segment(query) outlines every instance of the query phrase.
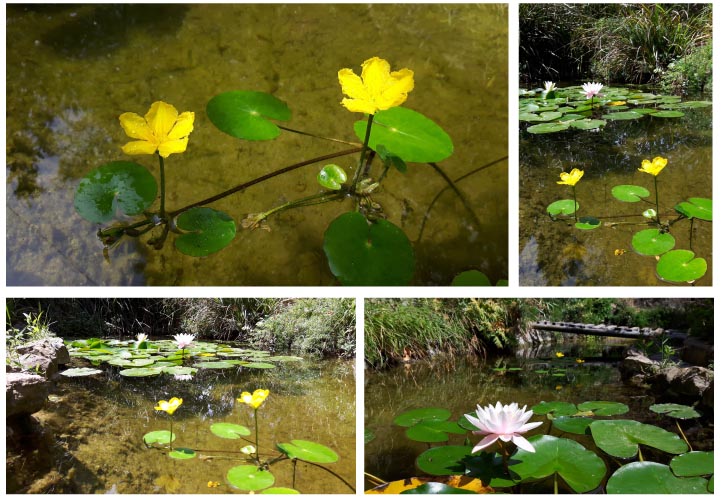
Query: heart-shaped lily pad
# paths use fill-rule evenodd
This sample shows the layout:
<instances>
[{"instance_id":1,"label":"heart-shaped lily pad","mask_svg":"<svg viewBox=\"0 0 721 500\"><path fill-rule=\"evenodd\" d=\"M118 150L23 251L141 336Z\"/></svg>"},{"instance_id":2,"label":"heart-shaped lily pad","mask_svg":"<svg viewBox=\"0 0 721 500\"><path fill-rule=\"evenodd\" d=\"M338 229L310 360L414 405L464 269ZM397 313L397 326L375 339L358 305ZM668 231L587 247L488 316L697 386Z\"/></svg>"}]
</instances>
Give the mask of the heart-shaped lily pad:
<instances>
[{"instance_id":1,"label":"heart-shaped lily pad","mask_svg":"<svg viewBox=\"0 0 721 500\"><path fill-rule=\"evenodd\" d=\"M404 427L410 427L422 422L429 422L433 421L438 422L446 421L451 416L451 412L444 408L422 408L408 411L396 416L393 421L394 424Z\"/></svg>"},{"instance_id":2,"label":"heart-shaped lily pad","mask_svg":"<svg viewBox=\"0 0 721 500\"><path fill-rule=\"evenodd\" d=\"M606 473L606 465L602 459L573 440L547 435L536 435L528 439L535 449L535 453L530 452L520 449L511 457L511 462L516 462L508 467L513 472L517 474L524 480L542 479L557 473L568 485L574 492L583 493L595 489L602 481Z\"/></svg>"},{"instance_id":3,"label":"heart-shaped lily pad","mask_svg":"<svg viewBox=\"0 0 721 500\"><path fill-rule=\"evenodd\" d=\"M676 118L686 116L684 115L686 114L681 111L673 110L663 110L652 114L652 116L656 117L665 118Z\"/></svg>"},{"instance_id":4,"label":"heart-shaped lily pad","mask_svg":"<svg viewBox=\"0 0 721 500\"><path fill-rule=\"evenodd\" d=\"M246 368L265 369L271 369L276 368L276 366L270 363L260 362L253 362L242 365Z\"/></svg>"},{"instance_id":5,"label":"heart-shaped lily pad","mask_svg":"<svg viewBox=\"0 0 721 500\"><path fill-rule=\"evenodd\" d=\"M171 365L173 366L163 366L162 372L167 374L174 375L193 375L199 371L195 368L183 366ZM157 367L160 363L156 363Z\"/></svg>"},{"instance_id":6,"label":"heart-shaped lily pad","mask_svg":"<svg viewBox=\"0 0 721 500\"><path fill-rule=\"evenodd\" d=\"M647 229L635 233L632 238L632 245L636 252L642 255L654 256L663 254L672 249L675 245L675 238L669 233L663 233L657 229Z\"/></svg>"},{"instance_id":7,"label":"heart-shaped lily pad","mask_svg":"<svg viewBox=\"0 0 721 500\"><path fill-rule=\"evenodd\" d=\"M326 230L323 247L328 260L331 271L343 285L354 286L395 285L407 285L413 276L414 266L414 256L411 243L401 229L384 219L369 223L363 215L357 212L348 212L335 219Z\"/></svg>"},{"instance_id":8,"label":"heart-shaped lily pad","mask_svg":"<svg viewBox=\"0 0 721 500\"><path fill-rule=\"evenodd\" d=\"M444 421L423 421L408 428L405 433L408 438L415 441L429 443L445 442L449 440L449 433L456 434L465 434L466 430L462 429L457 423Z\"/></svg>"},{"instance_id":9,"label":"heart-shaped lily pad","mask_svg":"<svg viewBox=\"0 0 721 500\"><path fill-rule=\"evenodd\" d=\"M588 417L560 416L553 420L553 426L561 431L576 434L585 434L589 426L594 420Z\"/></svg>"},{"instance_id":10,"label":"heart-shaped lily pad","mask_svg":"<svg viewBox=\"0 0 721 500\"><path fill-rule=\"evenodd\" d=\"M73 377L88 376L103 373L102 370L86 367L81 368L75 368L66 370L60 373L61 375L69 377Z\"/></svg>"},{"instance_id":11,"label":"heart-shaped lily pad","mask_svg":"<svg viewBox=\"0 0 721 500\"><path fill-rule=\"evenodd\" d=\"M695 258L694 251L682 250L673 250L662 255L657 264L657 272L660 277L665 280L675 282L692 282L704 276L707 270L707 264L704 258Z\"/></svg>"},{"instance_id":12,"label":"heart-shaped lily pad","mask_svg":"<svg viewBox=\"0 0 721 500\"><path fill-rule=\"evenodd\" d=\"M689 200L677 204L674 208L680 213L689 218L695 218L707 221L712 221L712 200L707 198L689 198Z\"/></svg>"},{"instance_id":13,"label":"heart-shaped lily pad","mask_svg":"<svg viewBox=\"0 0 721 500\"><path fill-rule=\"evenodd\" d=\"M317 179L318 183L323 187L333 190L340 190L343 184L347 179L347 175L343 168L334 164L330 164L325 166L324 166L318 174Z\"/></svg>"},{"instance_id":14,"label":"heart-shaped lily pad","mask_svg":"<svg viewBox=\"0 0 721 500\"><path fill-rule=\"evenodd\" d=\"M565 200L558 200L552 203L547 207L547 211L551 216L564 215L571 215L579 208L579 204L573 200L563 199Z\"/></svg>"},{"instance_id":15,"label":"heart-shaped lily pad","mask_svg":"<svg viewBox=\"0 0 721 500\"><path fill-rule=\"evenodd\" d=\"M699 477L689 478L676 477L671 471L668 466L653 462L646 461L642 462L635 462L624 465L614 472L607 482L607 494L641 494L645 495L658 494L695 494L707 492L707 480Z\"/></svg>"},{"instance_id":16,"label":"heart-shaped lily pad","mask_svg":"<svg viewBox=\"0 0 721 500\"><path fill-rule=\"evenodd\" d=\"M714 473L714 462L713 457L714 453L711 451L694 451L674 457L669 464L671 469L676 476L688 477L709 475Z\"/></svg>"},{"instance_id":17,"label":"heart-shaped lily pad","mask_svg":"<svg viewBox=\"0 0 721 500\"><path fill-rule=\"evenodd\" d=\"M638 422L633 420L600 420L592 423L590 427L596 445L611 456L622 458L629 458L635 456L638 452L638 445L643 444L669 453L678 454L683 453L688 450L686 443L677 435L655 426Z\"/></svg>"},{"instance_id":18,"label":"heart-shaped lily pad","mask_svg":"<svg viewBox=\"0 0 721 500\"><path fill-rule=\"evenodd\" d=\"M590 230L595 229L601 226L601 221L595 217L589 216L579 217L579 221L575 223L575 227L579 229L586 230Z\"/></svg>"},{"instance_id":19,"label":"heart-shaped lily pad","mask_svg":"<svg viewBox=\"0 0 721 500\"><path fill-rule=\"evenodd\" d=\"M527 132L534 134L538 134L553 133L563 131L569 129L569 122L555 122L553 123L544 123L531 126L527 128Z\"/></svg>"},{"instance_id":20,"label":"heart-shaped lily pad","mask_svg":"<svg viewBox=\"0 0 721 500\"><path fill-rule=\"evenodd\" d=\"M625 202L636 202L641 201L641 199L649 196L650 192L645 187L633 185L617 185L612 188L611 192L614 197L620 201Z\"/></svg>"},{"instance_id":21,"label":"heart-shaped lily pad","mask_svg":"<svg viewBox=\"0 0 721 500\"><path fill-rule=\"evenodd\" d=\"M553 401L551 402L542 402L532 407L531 410L537 415L550 415L551 417L566 416L573 415L578 412L575 405L571 403L559 401Z\"/></svg>"},{"instance_id":22,"label":"heart-shaped lily pad","mask_svg":"<svg viewBox=\"0 0 721 500\"><path fill-rule=\"evenodd\" d=\"M168 454L169 457L178 460L185 460L194 458L196 456L196 452L192 449L188 448L184 448L175 448L170 452Z\"/></svg>"},{"instance_id":23,"label":"heart-shaped lily pad","mask_svg":"<svg viewBox=\"0 0 721 500\"><path fill-rule=\"evenodd\" d=\"M439 162L450 156L453 152L453 144L447 133L433 121L418 112L398 106L375 113L368 145L375 151L380 144L407 162ZM367 121L361 120L354 123L354 130L358 138L363 141L366 135Z\"/></svg>"},{"instance_id":24,"label":"heart-shaped lily pad","mask_svg":"<svg viewBox=\"0 0 721 500\"><path fill-rule=\"evenodd\" d=\"M696 418L700 417L700 415L694 408L690 406L672 403L665 403L661 404L654 404L649 407L650 410L656 413L665 414L673 418L683 419Z\"/></svg>"},{"instance_id":25,"label":"heart-shaped lily pad","mask_svg":"<svg viewBox=\"0 0 721 500\"><path fill-rule=\"evenodd\" d=\"M242 465L231 468L227 473L226 478L230 485L238 489L248 491L258 491L269 487L274 484L275 479L272 473L266 470L261 469L257 466L253 465Z\"/></svg>"},{"instance_id":26,"label":"heart-shaped lily pad","mask_svg":"<svg viewBox=\"0 0 721 500\"><path fill-rule=\"evenodd\" d=\"M267 140L275 138L280 134L280 129L268 119L286 121L291 118L291 112L285 102L267 93L251 91L232 91L217 95L208 102L206 111L212 123L223 132L237 138L249 140Z\"/></svg>"},{"instance_id":27,"label":"heart-shaped lily pad","mask_svg":"<svg viewBox=\"0 0 721 500\"><path fill-rule=\"evenodd\" d=\"M264 494L300 494L300 492L294 489L283 487L272 487L263 490L259 493Z\"/></svg>"},{"instance_id":28,"label":"heart-shaped lily pad","mask_svg":"<svg viewBox=\"0 0 721 500\"><path fill-rule=\"evenodd\" d=\"M131 368L119 371L120 376L133 377L141 377L156 376L162 373L162 367L144 367L140 368Z\"/></svg>"},{"instance_id":29,"label":"heart-shaped lily pad","mask_svg":"<svg viewBox=\"0 0 721 500\"><path fill-rule=\"evenodd\" d=\"M224 439L239 439L243 436L249 436L252 432L246 427L241 425L230 423L219 422L211 425L210 429L213 434Z\"/></svg>"},{"instance_id":30,"label":"heart-shaped lily pad","mask_svg":"<svg viewBox=\"0 0 721 500\"><path fill-rule=\"evenodd\" d=\"M289 443L278 443L277 447L289 457L315 463L332 463L337 462L339 458L336 452L329 448L321 444L305 440L293 440Z\"/></svg>"},{"instance_id":31,"label":"heart-shaped lily pad","mask_svg":"<svg viewBox=\"0 0 721 500\"><path fill-rule=\"evenodd\" d=\"M176 248L184 254L196 257L207 256L222 249L232 241L236 233L236 228L234 220L223 212L205 207L195 207L179 215L176 223L178 228L188 232L177 237L175 241Z\"/></svg>"},{"instance_id":32,"label":"heart-shaped lily pad","mask_svg":"<svg viewBox=\"0 0 721 500\"><path fill-rule=\"evenodd\" d=\"M143 436L143 440L146 445L150 446L154 444L168 444L176 439L176 436L173 432L172 436L169 430L160 430L156 431L152 431L147 433Z\"/></svg>"},{"instance_id":33,"label":"heart-shaped lily pad","mask_svg":"<svg viewBox=\"0 0 721 500\"><path fill-rule=\"evenodd\" d=\"M608 123L604 120L592 119L584 119L580 120L571 121L570 126L573 128L584 130L590 130L597 129L606 125Z\"/></svg>"},{"instance_id":34,"label":"heart-shaped lily pad","mask_svg":"<svg viewBox=\"0 0 721 500\"><path fill-rule=\"evenodd\" d=\"M204 362L195 363L193 366L197 368L214 369L222 369L233 368L238 365L229 361L208 361Z\"/></svg>"},{"instance_id":35,"label":"heart-shaped lily pad","mask_svg":"<svg viewBox=\"0 0 721 500\"><path fill-rule=\"evenodd\" d=\"M611 113L603 115L602 118L606 120L632 120L642 118L644 114L633 111L620 111L622 112Z\"/></svg>"},{"instance_id":36,"label":"heart-shaped lily pad","mask_svg":"<svg viewBox=\"0 0 721 500\"><path fill-rule=\"evenodd\" d=\"M629 411L629 407L623 403L604 401L589 401L577 405L578 410L583 411L592 411L594 415L601 416L610 416L624 414Z\"/></svg>"},{"instance_id":37,"label":"heart-shaped lily pad","mask_svg":"<svg viewBox=\"0 0 721 500\"><path fill-rule=\"evenodd\" d=\"M128 215L136 215L141 213L151 206L157 195L157 184L152 174L144 167L136 163L124 161L117 161L108 163L90 172L82 178L75 193L74 204L76 210L82 217L91 222L100 223L112 220L118 211Z\"/></svg>"},{"instance_id":38,"label":"heart-shaped lily pad","mask_svg":"<svg viewBox=\"0 0 721 500\"><path fill-rule=\"evenodd\" d=\"M467 457L471 456L472 446L442 446L428 449L419 455L416 460L416 464L419 469L429 474L441 476L464 474L466 469L463 460Z\"/></svg>"},{"instance_id":39,"label":"heart-shaped lily pad","mask_svg":"<svg viewBox=\"0 0 721 500\"><path fill-rule=\"evenodd\" d=\"M450 286L492 286L489 278L483 273L477 270L468 270L470 271L465 271L455 276Z\"/></svg>"},{"instance_id":40,"label":"heart-shaped lily pad","mask_svg":"<svg viewBox=\"0 0 721 500\"><path fill-rule=\"evenodd\" d=\"M376 151L378 155L383 162L386 167L394 166L399 172L404 173L407 171L407 166L404 160L390 151L382 144L378 144L376 147Z\"/></svg>"}]
</instances>

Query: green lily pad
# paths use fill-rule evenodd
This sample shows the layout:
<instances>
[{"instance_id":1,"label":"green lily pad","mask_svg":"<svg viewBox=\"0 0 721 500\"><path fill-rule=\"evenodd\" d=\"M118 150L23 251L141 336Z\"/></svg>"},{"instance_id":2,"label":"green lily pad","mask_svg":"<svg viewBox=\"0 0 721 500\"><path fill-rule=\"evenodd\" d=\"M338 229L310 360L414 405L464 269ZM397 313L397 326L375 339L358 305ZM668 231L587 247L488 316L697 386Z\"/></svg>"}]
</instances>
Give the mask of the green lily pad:
<instances>
[{"instance_id":1,"label":"green lily pad","mask_svg":"<svg viewBox=\"0 0 721 500\"><path fill-rule=\"evenodd\" d=\"M547 207L547 211L551 216L564 215L571 215L579 208L579 204L573 200L563 199L565 200L558 200L552 203Z\"/></svg>"},{"instance_id":2,"label":"green lily pad","mask_svg":"<svg viewBox=\"0 0 721 500\"><path fill-rule=\"evenodd\" d=\"M347 179L347 175L343 168L334 164L330 164L325 166L324 166L318 174L317 179L318 183L323 187L333 190L340 190L343 184Z\"/></svg>"},{"instance_id":3,"label":"green lily pad","mask_svg":"<svg viewBox=\"0 0 721 500\"><path fill-rule=\"evenodd\" d=\"M489 278L485 274L480 271L474 270L468 270L470 271L465 271L455 276L450 286L492 286Z\"/></svg>"},{"instance_id":4,"label":"green lily pad","mask_svg":"<svg viewBox=\"0 0 721 500\"><path fill-rule=\"evenodd\" d=\"M577 405L578 411L592 411L597 416L610 416L624 414L629 411L629 407L623 403L604 401L589 401Z\"/></svg>"},{"instance_id":5,"label":"green lily pad","mask_svg":"<svg viewBox=\"0 0 721 500\"><path fill-rule=\"evenodd\" d=\"M672 471L676 476L687 477L710 475L714 473L713 457L714 453L711 451L694 451L674 457L669 464Z\"/></svg>"},{"instance_id":6,"label":"green lily pad","mask_svg":"<svg viewBox=\"0 0 721 500\"><path fill-rule=\"evenodd\" d=\"M442 483L434 482L428 482L417 487L403 491L399 494L477 494L476 492L464 489L453 487Z\"/></svg>"},{"instance_id":7,"label":"green lily pad","mask_svg":"<svg viewBox=\"0 0 721 500\"><path fill-rule=\"evenodd\" d=\"M635 233L632 238L632 245L636 252L642 255L647 255L654 256L663 254L672 249L675 245L675 238L669 233L663 233L657 229L647 229Z\"/></svg>"},{"instance_id":8,"label":"green lily pad","mask_svg":"<svg viewBox=\"0 0 721 500\"><path fill-rule=\"evenodd\" d=\"M174 375L193 375L199 371L195 368L175 365L170 366L163 366L162 369L163 373ZM160 365L156 362L156 366Z\"/></svg>"},{"instance_id":9,"label":"green lily pad","mask_svg":"<svg viewBox=\"0 0 721 500\"><path fill-rule=\"evenodd\" d=\"M285 102L267 93L251 91L231 91L214 96L207 104L206 111L211 121L218 129L227 134L237 138L249 140L267 140L275 138L280 134L280 129L269 119L284 121L291 119L291 112Z\"/></svg>"},{"instance_id":10,"label":"green lily pad","mask_svg":"<svg viewBox=\"0 0 721 500\"><path fill-rule=\"evenodd\" d=\"M570 122L570 127L583 130L590 130L597 129L606 125L608 123L604 120L592 119L583 119Z\"/></svg>"},{"instance_id":11,"label":"green lily pad","mask_svg":"<svg viewBox=\"0 0 721 500\"><path fill-rule=\"evenodd\" d=\"M97 223L107 222L113 219L118 211L128 215L136 215L142 213L151 206L157 196L157 184L152 174L144 167L136 163L123 161L117 161L105 164L93 170L81 179L75 194L74 205L77 212L86 220Z\"/></svg>"},{"instance_id":12,"label":"green lily pad","mask_svg":"<svg viewBox=\"0 0 721 500\"><path fill-rule=\"evenodd\" d=\"M513 486L522 479L510 470L511 474L507 473L503 464L503 460L500 454L495 452L481 452L472 456L467 456L461 459L467 470L466 475L479 479L485 484L495 488L501 488Z\"/></svg>"},{"instance_id":13,"label":"green lily pad","mask_svg":"<svg viewBox=\"0 0 721 500\"><path fill-rule=\"evenodd\" d=\"M684 115L686 114L681 111L673 110L663 110L652 114L653 117L668 118L676 118L686 116Z\"/></svg>"},{"instance_id":14,"label":"green lily pad","mask_svg":"<svg viewBox=\"0 0 721 500\"><path fill-rule=\"evenodd\" d=\"M140 368L131 368L119 371L120 376L133 377L141 377L156 376L162 373L162 367L151 367L153 368L145 367Z\"/></svg>"},{"instance_id":15,"label":"green lily pad","mask_svg":"<svg viewBox=\"0 0 721 500\"><path fill-rule=\"evenodd\" d=\"M316 463L332 463L337 462L339 458L336 452L329 448L321 444L310 441L302 440L293 440L289 443L278 443L277 447L291 459L295 458L306 461Z\"/></svg>"},{"instance_id":16,"label":"green lily pad","mask_svg":"<svg viewBox=\"0 0 721 500\"><path fill-rule=\"evenodd\" d=\"M167 455L171 458L179 460L185 460L195 458L196 452L192 449L188 448L184 448L175 448Z\"/></svg>"},{"instance_id":17,"label":"green lily pad","mask_svg":"<svg viewBox=\"0 0 721 500\"><path fill-rule=\"evenodd\" d=\"M375 439L375 434L369 429L364 429L364 444L367 444Z\"/></svg>"},{"instance_id":18,"label":"green lily pad","mask_svg":"<svg viewBox=\"0 0 721 500\"><path fill-rule=\"evenodd\" d=\"M382 161L386 167L394 166L399 172L404 173L407 171L407 166L404 160L390 151L382 144L378 144L376 147L376 151L379 157Z\"/></svg>"},{"instance_id":19,"label":"green lily pad","mask_svg":"<svg viewBox=\"0 0 721 500\"><path fill-rule=\"evenodd\" d=\"M416 409L405 412L395 417L393 421L394 424L404 427L410 427L422 422L442 422L447 420L451 416L451 412L444 408L424 408L420 409Z\"/></svg>"},{"instance_id":20,"label":"green lily pad","mask_svg":"<svg viewBox=\"0 0 721 500\"><path fill-rule=\"evenodd\" d=\"M712 200L707 198L689 198L689 200L677 204L674 208L680 213L689 218L695 218L707 221L712 221Z\"/></svg>"},{"instance_id":21,"label":"green lily pad","mask_svg":"<svg viewBox=\"0 0 721 500\"><path fill-rule=\"evenodd\" d=\"M672 473L668 466L653 462L645 461L643 462L635 462L624 465L614 472L607 482L607 494L641 494L645 495L658 494L684 494L707 493L707 481L703 478L679 478Z\"/></svg>"},{"instance_id":22,"label":"green lily pad","mask_svg":"<svg viewBox=\"0 0 721 500\"><path fill-rule=\"evenodd\" d=\"M564 114L562 112L554 111L544 111L538 114L532 113L525 113L519 114L519 120L523 121L534 122L547 122L561 118Z\"/></svg>"},{"instance_id":23,"label":"green lily pad","mask_svg":"<svg viewBox=\"0 0 721 500\"><path fill-rule=\"evenodd\" d=\"M98 369L84 367L82 368L74 368L66 370L60 373L61 375L69 377L73 377L88 376L103 373L103 371Z\"/></svg>"},{"instance_id":24,"label":"green lily pad","mask_svg":"<svg viewBox=\"0 0 721 500\"><path fill-rule=\"evenodd\" d=\"M429 443L445 442L449 440L449 433L458 434L464 434L467 432L455 422L440 421L423 421L406 429L405 433L408 438L415 441Z\"/></svg>"},{"instance_id":25,"label":"green lily pad","mask_svg":"<svg viewBox=\"0 0 721 500\"><path fill-rule=\"evenodd\" d=\"M670 403L665 403L663 404L655 404L650 406L649 409L655 413L664 414L673 418L682 419L698 418L700 415L693 407L685 405Z\"/></svg>"},{"instance_id":26,"label":"green lily pad","mask_svg":"<svg viewBox=\"0 0 721 500\"><path fill-rule=\"evenodd\" d=\"M242 365L246 368L265 369L271 369L276 368L276 365L270 364L272 363L258 362L252 362Z\"/></svg>"},{"instance_id":27,"label":"green lily pad","mask_svg":"<svg viewBox=\"0 0 721 500\"><path fill-rule=\"evenodd\" d=\"M590 230L595 229L601 226L601 221L595 217L589 216L579 217L579 221L575 223L575 227L579 229L586 230Z\"/></svg>"},{"instance_id":28,"label":"green lily pad","mask_svg":"<svg viewBox=\"0 0 721 500\"><path fill-rule=\"evenodd\" d=\"M368 145L375 151L378 145L382 145L406 162L439 162L449 157L454 152L453 144L449 136L440 126L420 113L403 107L398 106L375 113ZM367 120L359 120L354 125L355 134L362 142L365 138L367 125Z\"/></svg>"},{"instance_id":29,"label":"green lily pad","mask_svg":"<svg viewBox=\"0 0 721 500\"><path fill-rule=\"evenodd\" d=\"M195 207L177 216L176 224L179 229L186 232L175 239L175 247L184 254L196 257L206 256L221 250L234 239L236 232L235 220L223 212L205 207Z\"/></svg>"},{"instance_id":30,"label":"green lily pad","mask_svg":"<svg viewBox=\"0 0 721 500\"><path fill-rule=\"evenodd\" d=\"M354 286L407 285L413 276L414 266L414 255L411 243L401 229L384 219L369 223L363 215L357 212L348 212L335 219L326 230L323 247L332 273L342 284Z\"/></svg>"},{"instance_id":31,"label":"green lily pad","mask_svg":"<svg viewBox=\"0 0 721 500\"><path fill-rule=\"evenodd\" d=\"M553 420L553 426L564 432L585 435L590 424L594 421L592 418L584 417L560 416Z\"/></svg>"},{"instance_id":32,"label":"green lily pad","mask_svg":"<svg viewBox=\"0 0 721 500\"><path fill-rule=\"evenodd\" d=\"M575 405L571 403L559 401L553 401L551 402L542 402L532 407L531 410L537 415L550 415L553 417L573 415L577 413L577 409Z\"/></svg>"},{"instance_id":33,"label":"green lily pad","mask_svg":"<svg viewBox=\"0 0 721 500\"><path fill-rule=\"evenodd\" d=\"M712 475L708 482L708 491L712 493L714 492L714 477L716 477Z\"/></svg>"},{"instance_id":34,"label":"green lily pad","mask_svg":"<svg viewBox=\"0 0 721 500\"><path fill-rule=\"evenodd\" d=\"M161 430L157 431L152 431L147 433L143 436L143 440L146 445L150 446L154 444L168 444L176 439L176 436L173 432L172 436L169 430Z\"/></svg>"},{"instance_id":35,"label":"green lily pad","mask_svg":"<svg viewBox=\"0 0 721 500\"><path fill-rule=\"evenodd\" d=\"M520 476L524 480L532 480L545 478L557 473L568 485L574 492L581 493L590 491L599 486L606 473L606 465L602 459L573 440L546 435L537 435L529 438L529 442L535 447L535 453L530 452L520 449L511 457L512 464L509 469Z\"/></svg>"},{"instance_id":36,"label":"green lily pad","mask_svg":"<svg viewBox=\"0 0 721 500\"><path fill-rule=\"evenodd\" d=\"M679 103L679 107L684 108L694 108L707 107L712 105L712 101L685 101L687 102Z\"/></svg>"},{"instance_id":37,"label":"green lily pad","mask_svg":"<svg viewBox=\"0 0 721 500\"><path fill-rule=\"evenodd\" d=\"M611 192L614 197L620 201L625 202L639 202L643 198L650 196L650 192L645 187L632 185L617 185L612 188Z\"/></svg>"},{"instance_id":38,"label":"green lily pad","mask_svg":"<svg viewBox=\"0 0 721 500\"><path fill-rule=\"evenodd\" d=\"M281 356L270 356L264 359L268 361L279 362L285 362L302 361L304 358L297 356L283 355L279 355Z\"/></svg>"},{"instance_id":39,"label":"green lily pad","mask_svg":"<svg viewBox=\"0 0 721 500\"><path fill-rule=\"evenodd\" d=\"M660 277L665 280L675 282L692 282L704 276L707 270L707 264L704 258L695 258L694 252L687 250L672 250L661 256L657 264L657 272Z\"/></svg>"},{"instance_id":40,"label":"green lily pad","mask_svg":"<svg viewBox=\"0 0 721 500\"><path fill-rule=\"evenodd\" d=\"M543 123L531 126L526 129L530 133L535 134L539 134L554 133L566 130L570 127L569 122L555 122L553 123Z\"/></svg>"},{"instance_id":41,"label":"green lily pad","mask_svg":"<svg viewBox=\"0 0 721 500\"><path fill-rule=\"evenodd\" d=\"M669 453L678 454L686 452L688 448L685 442L677 435L655 426L638 422L633 420L599 420L592 423L590 427L596 445L611 456L622 458L629 458L635 456L638 452L638 445L643 444Z\"/></svg>"},{"instance_id":42,"label":"green lily pad","mask_svg":"<svg viewBox=\"0 0 721 500\"><path fill-rule=\"evenodd\" d=\"M641 118L645 115L636 111L622 111L620 112L605 114L602 117L603 119L612 121L617 120L632 120Z\"/></svg>"},{"instance_id":43,"label":"green lily pad","mask_svg":"<svg viewBox=\"0 0 721 500\"><path fill-rule=\"evenodd\" d=\"M239 439L243 436L249 436L252 432L246 427L241 425L230 423L224 423L215 423L211 425L210 429L213 434L224 439Z\"/></svg>"},{"instance_id":44,"label":"green lily pad","mask_svg":"<svg viewBox=\"0 0 721 500\"><path fill-rule=\"evenodd\" d=\"M464 474L467 467L463 463L464 458L471 456L472 446L442 446L428 449L419 455L416 460L416 464L419 469L426 473L440 476Z\"/></svg>"},{"instance_id":45,"label":"green lily pad","mask_svg":"<svg viewBox=\"0 0 721 500\"><path fill-rule=\"evenodd\" d=\"M263 490L259 493L264 494L300 494L300 492L294 489L283 487L272 487Z\"/></svg>"},{"instance_id":46,"label":"green lily pad","mask_svg":"<svg viewBox=\"0 0 721 500\"><path fill-rule=\"evenodd\" d=\"M238 489L248 491L258 491L269 487L273 485L275 481L273 474L254 465L242 465L231 468L227 473L226 478L230 485Z\"/></svg>"},{"instance_id":47,"label":"green lily pad","mask_svg":"<svg viewBox=\"0 0 721 500\"><path fill-rule=\"evenodd\" d=\"M222 369L233 368L238 365L229 361L207 361L203 362L199 362L192 365L197 368L212 369Z\"/></svg>"}]
</instances>

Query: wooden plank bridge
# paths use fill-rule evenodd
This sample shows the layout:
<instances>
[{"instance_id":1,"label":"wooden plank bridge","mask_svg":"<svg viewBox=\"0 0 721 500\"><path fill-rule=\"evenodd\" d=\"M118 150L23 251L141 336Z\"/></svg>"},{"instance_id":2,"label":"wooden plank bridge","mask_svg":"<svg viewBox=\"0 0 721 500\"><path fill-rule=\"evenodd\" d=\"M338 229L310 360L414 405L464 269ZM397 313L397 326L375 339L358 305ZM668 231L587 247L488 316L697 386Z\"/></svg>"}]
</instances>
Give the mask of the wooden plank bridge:
<instances>
[{"instance_id":1,"label":"wooden plank bridge","mask_svg":"<svg viewBox=\"0 0 721 500\"><path fill-rule=\"evenodd\" d=\"M645 328L609 325L599 325L564 322L542 321L530 324L531 329L539 330L554 331L563 333L635 339L639 339L656 338L665 335L673 339L685 337L685 333L677 331L671 330Z\"/></svg>"}]
</instances>

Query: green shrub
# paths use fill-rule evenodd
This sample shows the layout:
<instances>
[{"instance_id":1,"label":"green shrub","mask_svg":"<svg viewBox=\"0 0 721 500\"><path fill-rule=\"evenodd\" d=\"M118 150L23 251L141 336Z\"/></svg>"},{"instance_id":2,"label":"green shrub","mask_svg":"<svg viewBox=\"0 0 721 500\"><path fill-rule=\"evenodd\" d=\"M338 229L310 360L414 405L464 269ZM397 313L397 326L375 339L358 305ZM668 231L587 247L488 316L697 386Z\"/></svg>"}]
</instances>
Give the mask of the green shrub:
<instances>
[{"instance_id":1,"label":"green shrub","mask_svg":"<svg viewBox=\"0 0 721 500\"><path fill-rule=\"evenodd\" d=\"M665 92L684 95L691 93L696 93L710 90L712 86L712 47L710 43L693 48L688 55L681 57L670 63L661 78L661 85Z\"/></svg>"}]
</instances>

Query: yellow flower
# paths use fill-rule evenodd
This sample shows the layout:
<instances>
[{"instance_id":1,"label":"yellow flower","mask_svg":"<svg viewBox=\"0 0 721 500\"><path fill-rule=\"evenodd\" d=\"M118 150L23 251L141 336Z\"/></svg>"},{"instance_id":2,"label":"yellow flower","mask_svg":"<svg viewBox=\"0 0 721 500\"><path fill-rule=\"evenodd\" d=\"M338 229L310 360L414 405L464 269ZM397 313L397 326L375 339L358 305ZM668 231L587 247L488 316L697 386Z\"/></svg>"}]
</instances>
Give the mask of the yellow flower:
<instances>
[{"instance_id":1,"label":"yellow flower","mask_svg":"<svg viewBox=\"0 0 721 500\"><path fill-rule=\"evenodd\" d=\"M613 101L613 102L606 104L609 106L616 106L625 105L626 103L626 101Z\"/></svg>"},{"instance_id":2,"label":"yellow flower","mask_svg":"<svg viewBox=\"0 0 721 500\"><path fill-rule=\"evenodd\" d=\"M216 481L208 481L207 486L209 488L215 488L219 487L220 483Z\"/></svg>"},{"instance_id":3,"label":"yellow flower","mask_svg":"<svg viewBox=\"0 0 721 500\"><path fill-rule=\"evenodd\" d=\"M557 181L557 184L563 184L573 186L575 186L579 180L583 177L584 171L580 170L574 167L570 173L564 172L560 174L561 181Z\"/></svg>"},{"instance_id":4,"label":"yellow flower","mask_svg":"<svg viewBox=\"0 0 721 500\"><path fill-rule=\"evenodd\" d=\"M147 114L143 117L131 112L123 113L119 118L121 126L129 137L141 140L129 142L122 147L124 153L131 155L144 154L153 154L157 151L163 158L167 158L170 154L185 152L187 146L189 134L193 131L194 113L187 111L179 115L175 107L162 101L157 101L152 104Z\"/></svg>"},{"instance_id":5,"label":"yellow flower","mask_svg":"<svg viewBox=\"0 0 721 500\"><path fill-rule=\"evenodd\" d=\"M252 395L248 392L243 392L238 400L236 401L244 403L257 410L263 403L268 396L270 392L270 390L256 389Z\"/></svg>"},{"instance_id":6,"label":"yellow flower","mask_svg":"<svg viewBox=\"0 0 721 500\"><path fill-rule=\"evenodd\" d=\"M614 255L616 256L620 256L626 253L626 250L624 249L615 249L614 251Z\"/></svg>"},{"instance_id":7,"label":"yellow flower","mask_svg":"<svg viewBox=\"0 0 721 500\"><path fill-rule=\"evenodd\" d=\"M564 353L560 352L556 352L556 357L561 358L565 356Z\"/></svg>"},{"instance_id":8,"label":"yellow flower","mask_svg":"<svg viewBox=\"0 0 721 500\"><path fill-rule=\"evenodd\" d=\"M668 161L667 159L660 157L656 157L651 161L644 159L642 162L642 167L637 170L656 176L661 172L666 165Z\"/></svg>"},{"instance_id":9,"label":"yellow flower","mask_svg":"<svg viewBox=\"0 0 721 500\"><path fill-rule=\"evenodd\" d=\"M164 411L171 416L182 403L184 401L180 398L173 397L168 401L163 400L159 401L154 409L160 411Z\"/></svg>"},{"instance_id":10,"label":"yellow flower","mask_svg":"<svg viewBox=\"0 0 721 500\"><path fill-rule=\"evenodd\" d=\"M380 110L384 110L401 105L407 98L407 94L414 89L413 71L406 68L394 72L390 72L390 64L385 60L378 57L374 57L362 63L362 73L359 78L350 68L341 69L338 73L338 78L344 94L349 96L341 101L342 105L352 112L357 112L373 114Z\"/></svg>"},{"instance_id":11,"label":"yellow flower","mask_svg":"<svg viewBox=\"0 0 721 500\"><path fill-rule=\"evenodd\" d=\"M577 357L576 362L579 364L585 363L585 360L578 358Z\"/></svg>"}]
</instances>

